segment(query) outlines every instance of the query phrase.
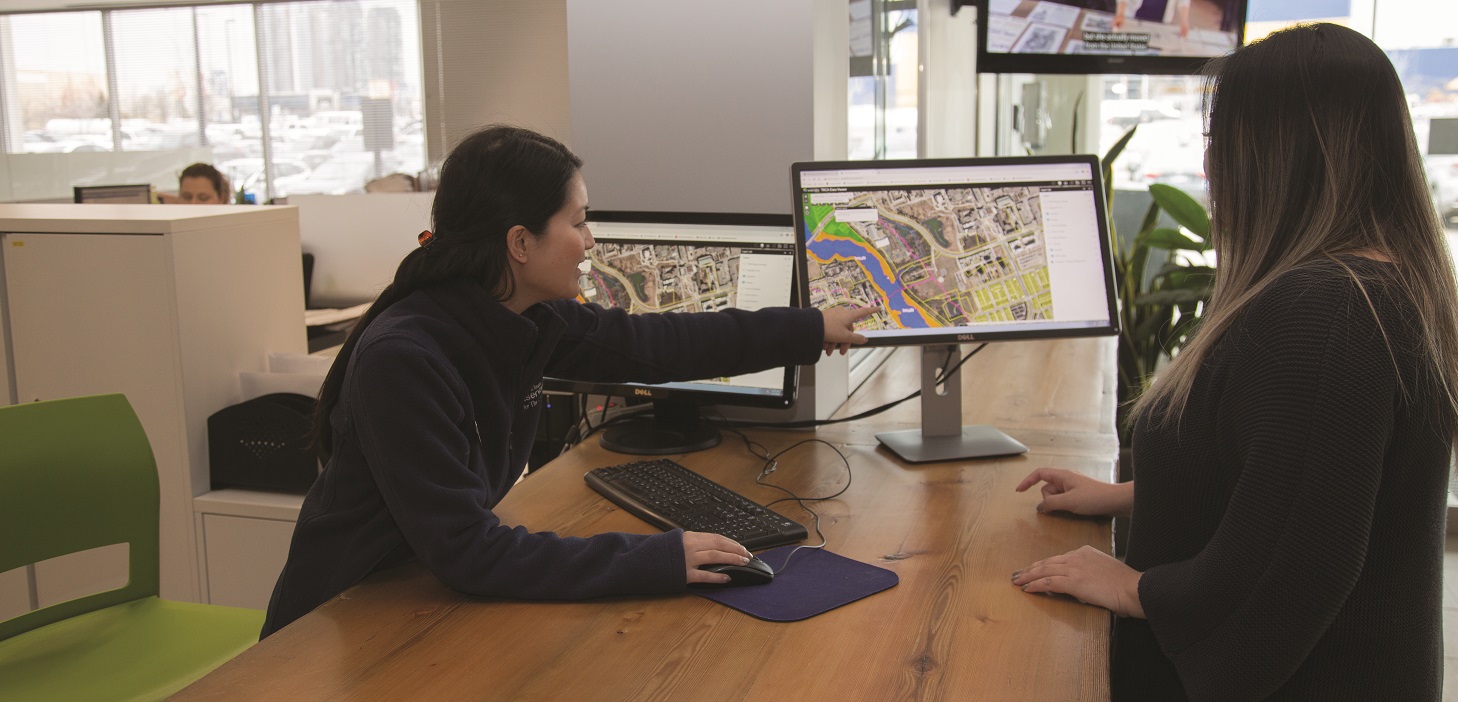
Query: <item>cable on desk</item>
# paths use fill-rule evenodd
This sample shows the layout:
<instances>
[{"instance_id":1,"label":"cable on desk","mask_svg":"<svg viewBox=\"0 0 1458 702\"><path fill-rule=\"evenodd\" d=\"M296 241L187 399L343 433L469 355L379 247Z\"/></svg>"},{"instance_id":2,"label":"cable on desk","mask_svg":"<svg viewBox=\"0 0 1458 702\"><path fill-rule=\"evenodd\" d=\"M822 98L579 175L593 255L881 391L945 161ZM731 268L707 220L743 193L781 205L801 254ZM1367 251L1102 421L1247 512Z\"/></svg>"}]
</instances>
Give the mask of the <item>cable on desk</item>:
<instances>
[{"instance_id":1,"label":"cable on desk","mask_svg":"<svg viewBox=\"0 0 1458 702\"><path fill-rule=\"evenodd\" d=\"M898 400L891 401L849 417L819 420L804 420L785 422L770 422L731 420L720 415L714 422L717 428L728 430L736 428L812 428L860 420L880 414L920 395L923 391L919 389ZM584 414L582 420L588 428L585 432L578 431L579 437L569 447L585 441L599 430L624 422L651 408L647 406L635 411L627 411L603 422L610 396L605 399L598 425L593 426L586 410L586 395L583 394ZM935 385L940 385L957 372L968 360L986 347L988 342L983 342L967 353L950 369L945 369L955 352L949 349L947 360L940 365L942 369L935 380Z\"/></svg>"},{"instance_id":2,"label":"cable on desk","mask_svg":"<svg viewBox=\"0 0 1458 702\"><path fill-rule=\"evenodd\" d=\"M803 509L812 515L814 532L821 540L820 544L798 546L791 550L777 572L783 572L788 566L792 557L801 549L823 549L828 542L820 527L820 518L818 512L808 506L806 502L815 502L833 499L845 493L853 482L853 473L847 457L839 448L828 442L821 439L808 439L797 442L772 455L764 445L751 439L743 433L729 426L723 429L739 436L744 442L746 448L751 454L765 462L755 480L757 484L779 490L790 496L766 503L765 508L781 502L794 500ZM778 469L778 458L790 451L810 443L821 443L835 451L845 466L847 473L847 483L837 491L829 495L817 497L801 497L792 491L780 485L764 482L764 478ZM760 450L756 451L754 446L759 446Z\"/></svg>"}]
</instances>

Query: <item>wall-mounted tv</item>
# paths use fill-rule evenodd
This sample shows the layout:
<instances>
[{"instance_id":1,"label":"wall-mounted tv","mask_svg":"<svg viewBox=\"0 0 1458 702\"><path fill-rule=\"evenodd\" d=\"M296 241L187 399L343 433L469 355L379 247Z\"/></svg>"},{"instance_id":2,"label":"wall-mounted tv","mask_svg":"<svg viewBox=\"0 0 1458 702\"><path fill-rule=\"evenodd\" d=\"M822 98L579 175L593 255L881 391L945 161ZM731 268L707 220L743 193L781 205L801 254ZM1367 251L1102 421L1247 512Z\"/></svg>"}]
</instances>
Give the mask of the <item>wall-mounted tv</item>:
<instances>
[{"instance_id":1,"label":"wall-mounted tv","mask_svg":"<svg viewBox=\"0 0 1458 702\"><path fill-rule=\"evenodd\" d=\"M1225 55L1242 44L1247 0L961 0L962 4L976 6L979 16L977 70L983 73L1122 74L1196 74L1207 59Z\"/></svg>"}]
</instances>

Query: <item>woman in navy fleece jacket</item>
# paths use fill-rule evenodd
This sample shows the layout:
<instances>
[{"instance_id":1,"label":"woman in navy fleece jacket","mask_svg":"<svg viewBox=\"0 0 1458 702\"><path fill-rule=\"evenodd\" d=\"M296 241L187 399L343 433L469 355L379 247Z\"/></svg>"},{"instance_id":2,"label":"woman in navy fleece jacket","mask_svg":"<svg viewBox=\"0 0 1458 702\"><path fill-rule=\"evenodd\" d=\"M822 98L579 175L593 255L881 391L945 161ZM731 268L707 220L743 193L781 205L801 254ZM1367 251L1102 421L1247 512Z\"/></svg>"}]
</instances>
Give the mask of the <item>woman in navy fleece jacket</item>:
<instances>
[{"instance_id":1,"label":"woman in navy fleece jacket","mask_svg":"<svg viewBox=\"0 0 1458 702\"><path fill-rule=\"evenodd\" d=\"M657 382L739 374L792 363L813 364L818 354L865 341L852 325L871 310L774 309L691 314L635 315L576 302L580 264L594 243L586 221L588 201L578 158L559 142L528 130L496 125L470 135L445 159L433 208L434 233L426 232L349 337L324 382L315 421L315 439L326 467L304 502L285 566L275 587L262 635L266 637L376 571L418 559L449 588L474 595L563 600L611 595L679 592L690 582L724 582L728 577L699 570L700 565L746 561L749 551L720 535L678 531L649 535L614 533L571 539L502 524L492 511L524 470L540 417L543 374L592 380Z\"/></svg>"}]
</instances>

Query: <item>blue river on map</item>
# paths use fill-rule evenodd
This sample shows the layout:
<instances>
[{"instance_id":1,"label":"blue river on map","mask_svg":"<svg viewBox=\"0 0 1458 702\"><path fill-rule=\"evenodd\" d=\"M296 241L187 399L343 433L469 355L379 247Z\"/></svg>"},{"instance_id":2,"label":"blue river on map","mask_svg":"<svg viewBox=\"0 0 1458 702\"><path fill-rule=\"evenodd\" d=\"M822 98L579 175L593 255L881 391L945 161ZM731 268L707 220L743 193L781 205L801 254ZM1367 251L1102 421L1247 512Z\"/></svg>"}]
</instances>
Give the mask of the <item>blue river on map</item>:
<instances>
[{"instance_id":1,"label":"blue river on map","mask_svg":"<svg viewBox=\"0 0 1458 702\"><path fill-rule=\"evenodd\" d=\"M895 315L898 323L902 328L926 328L931 326L918 310L910 304L899 281L889 278L883 268L867 251L867 246L853 240L825 236L813 238L807 235L807 248L822 262L838 257L860 261L860 267L870 275L878 289L888 296L888 305ZM868 259L872 265L867 265Z\"/></svg>"}]
</instances>

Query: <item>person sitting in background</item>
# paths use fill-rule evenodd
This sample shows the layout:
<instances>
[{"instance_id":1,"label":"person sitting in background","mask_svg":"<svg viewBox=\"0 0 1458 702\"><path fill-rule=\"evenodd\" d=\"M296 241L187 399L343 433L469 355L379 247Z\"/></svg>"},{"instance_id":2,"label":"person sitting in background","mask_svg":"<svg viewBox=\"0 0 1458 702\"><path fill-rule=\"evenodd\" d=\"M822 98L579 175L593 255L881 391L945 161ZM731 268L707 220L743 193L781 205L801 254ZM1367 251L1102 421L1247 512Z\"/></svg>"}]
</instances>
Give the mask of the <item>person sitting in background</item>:
<instances>
[{"instance_id":1,"label":"person sitting in background","mask_svg":"<svg viewBox=\"0 0 1458 702\"><path fill-rule=\"evenodd\" d=\"M226 178L212 165L204 163L194 163L183 170L179 177L179 194L177 202L181 204L227 204L231 201L228 196L230 189Z\"/></svg>"}]
</instances>

